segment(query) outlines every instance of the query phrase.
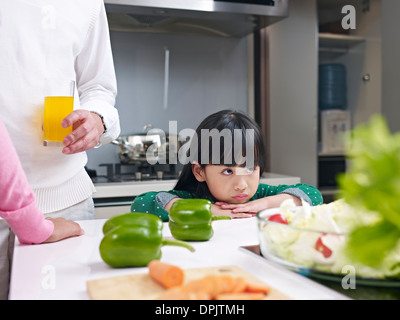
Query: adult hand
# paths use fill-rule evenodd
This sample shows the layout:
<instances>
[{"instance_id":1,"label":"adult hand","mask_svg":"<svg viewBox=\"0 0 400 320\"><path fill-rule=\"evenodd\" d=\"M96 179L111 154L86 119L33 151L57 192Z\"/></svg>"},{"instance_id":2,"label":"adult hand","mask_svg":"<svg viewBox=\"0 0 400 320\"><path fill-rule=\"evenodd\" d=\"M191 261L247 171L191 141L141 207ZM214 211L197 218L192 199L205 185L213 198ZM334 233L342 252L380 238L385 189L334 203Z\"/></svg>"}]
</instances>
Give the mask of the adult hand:
<instances>
[{"instance_id":1,"label":"adult hand","mask_svg":"<svg viewBox=\"0 0 400 320\"><path fill-rule=\"evenodd\" d=\"M53 232L50 237L43 242L43 243L47 243L59 241L68 238L83 235L84 233L79 224L73 221L62 218L46 218L51 221L52 221L54 225L54 229Z\"/></svg>"},{"instance_id":2,"label":"adult hand","mask_svg":"<svg viewBox=\"0 0 400 320\"><path fill-rule=\"evenodd\" d=\"M72 125L73 129L72 133L66 136L63 141L64 147L62 152L65 154L72 154L82 152L90 149L94 147L98 144L100 138L104 131L104 128L102 120L99 115L86 110L80 110L76 110L71 113L62 121L61 125L65 128Z\"/></svg>"}]
</instances>

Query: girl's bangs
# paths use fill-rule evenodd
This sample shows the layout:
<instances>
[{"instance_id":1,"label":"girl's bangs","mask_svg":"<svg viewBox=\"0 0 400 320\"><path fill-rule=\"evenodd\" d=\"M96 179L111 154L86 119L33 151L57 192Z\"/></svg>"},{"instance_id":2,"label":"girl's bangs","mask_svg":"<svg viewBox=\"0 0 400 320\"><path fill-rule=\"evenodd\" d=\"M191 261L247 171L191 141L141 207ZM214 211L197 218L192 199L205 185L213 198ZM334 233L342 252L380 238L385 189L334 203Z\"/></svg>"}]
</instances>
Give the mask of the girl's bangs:
<instances>
[{"instance_id":1,"label":"girl's bangs","mask_svg":"<svg viewBox=\"0 0 400 320\"><path fill-rule=\"evenodd\" d=\"M200 154L202 156L199 163L203 165L211 164L216 165L248 167L252 167L259 166L263 169L265 160L262 154L263 142L255 134L254 129L234 129L233 131L226 129L227 131L216 134L211 134L207 137L203 135L201 141L202 140Z\"/></svg>"}]
</instances>

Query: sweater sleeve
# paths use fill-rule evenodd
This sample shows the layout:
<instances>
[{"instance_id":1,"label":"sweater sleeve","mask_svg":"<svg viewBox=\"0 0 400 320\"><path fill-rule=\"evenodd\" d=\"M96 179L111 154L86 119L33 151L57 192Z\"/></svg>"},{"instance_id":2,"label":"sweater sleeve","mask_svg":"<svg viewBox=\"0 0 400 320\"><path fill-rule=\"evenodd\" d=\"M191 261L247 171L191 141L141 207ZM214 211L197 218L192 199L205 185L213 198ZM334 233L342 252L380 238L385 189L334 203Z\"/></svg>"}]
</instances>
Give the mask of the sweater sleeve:
<instances>
[{"instance_id":1,"label":"sweater sleeve","mask_svg":"<svg viewBox=\"0 0 400 320\"><path fill-rule=\"evenodd\" d=\"M77 77L77 86L79 93L81 104L81 108L94 112L102 116L107 131L100 138L100 144L106 144L117 138L120 133L120 125L118 111L114 106L117 93L117 87L108 24L105 9L103 1L98 1L99 5L92 13L90 29L87 36L84 47L76 58L75 69Z\"/></svg>"},{"instance_id":2,"label":"sweater sleeve","mask_svg":"<svg viewBox=\"0 0 400 320\"><path fill-rule=\"evenodd\" d=\"M163 207L172 199L176 197L186 199L191 198L195 198L195 196L189 192L183 191L169 190L171 191L153 192L149 192L138 195L134 200L131 206L131 212L135 212L148 213L156 215L159 217L165 222L169 221L169 213ZM165 202L167 198L169 201Z\"/></svg>"},{"instance_id":3,"label":"sweater sleeve","mask_svg":"<svg viewBox=\"0 0 400 320\"><path fill-rule=\"evenodd\" d=\"M169 218L168 213L162 206L157 203L156 198L158 192L148 192L139 195L135 198L131 206L131 212L138 213L138 212L143 213L148 213L156 215L161 218L163 222L169 221Z\"/></svg>"},{"instance_id":4,"label":"sweater sleeve","mask_svg":"<svg viewBox=\"0 0 400 320\"><path fill-rule=\"evenodd\" d=\"M315 187L307 184L300 183L293 185L283 185L273 186L264 184L260 184L256 193L252 200L258 199L260 198L284 193L293 195L303 199L311 205L318 205L323 203L323 199L322 195L319 190Z\"/></svg>"},{"instance_id":5,"label":"sweater sleeve","mask_svg":"<svg viewBox=\"0 0 400 320\"><path fill-rule=\"evenodd\" d=\"M9 225L18 238L23 243L40 243L47 239L53 231L54 227L52 222L45 219L41 211L37 208L33 191L28 183L20 162L4 124L0 120L0 135L2 152L0 154L0 215Z\"/></svg>"}]
</instances>

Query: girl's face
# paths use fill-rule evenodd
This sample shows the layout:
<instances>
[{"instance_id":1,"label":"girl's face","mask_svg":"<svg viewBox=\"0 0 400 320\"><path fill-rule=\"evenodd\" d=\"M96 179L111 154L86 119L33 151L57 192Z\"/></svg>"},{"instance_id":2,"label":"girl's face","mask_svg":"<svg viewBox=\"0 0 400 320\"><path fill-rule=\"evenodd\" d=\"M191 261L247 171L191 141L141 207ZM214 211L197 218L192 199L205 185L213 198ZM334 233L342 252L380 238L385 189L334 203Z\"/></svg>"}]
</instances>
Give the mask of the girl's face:
<instances>
[{"instance_id":1,"label":"girl's face","mask_svg":"<svg viewBox=\"0 0 400 320\"><path fill-rule=\"evenodd\" d=\"M206 165L204 169L198 164L192 164L192 170L194 175L199 182L206 182L209 190L213 197L218 201L234 204L245 203L253 197L257 190L259 184L260 170L259 166L252 168L245 168L237 166L233 167L230 167L222 165Z\"/></svg>"}]
</instances>

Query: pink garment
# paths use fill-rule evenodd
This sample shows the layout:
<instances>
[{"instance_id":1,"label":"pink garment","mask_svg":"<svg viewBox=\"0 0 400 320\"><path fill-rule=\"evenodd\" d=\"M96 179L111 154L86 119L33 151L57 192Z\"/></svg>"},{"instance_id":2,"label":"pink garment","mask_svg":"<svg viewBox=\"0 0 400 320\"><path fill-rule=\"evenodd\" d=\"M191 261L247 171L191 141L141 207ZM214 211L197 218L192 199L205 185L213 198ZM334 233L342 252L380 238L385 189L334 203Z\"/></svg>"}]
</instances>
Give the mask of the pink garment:
<instances>
[{"instance_id":1,"label":"pink garment","mask_svg":"<svg viewBox=\"0 0 400 320\"><path fill-rule=\"evenodd\" d=\"M52 234L54 227L53 223L49 220L45 219L41 211L37 208L33 191L28 183L20 162L8 133L2 121L0 119L0 216L7 222L18 238L21 243L40 243L47 239Z\"/></svg>"}]
</instances>

